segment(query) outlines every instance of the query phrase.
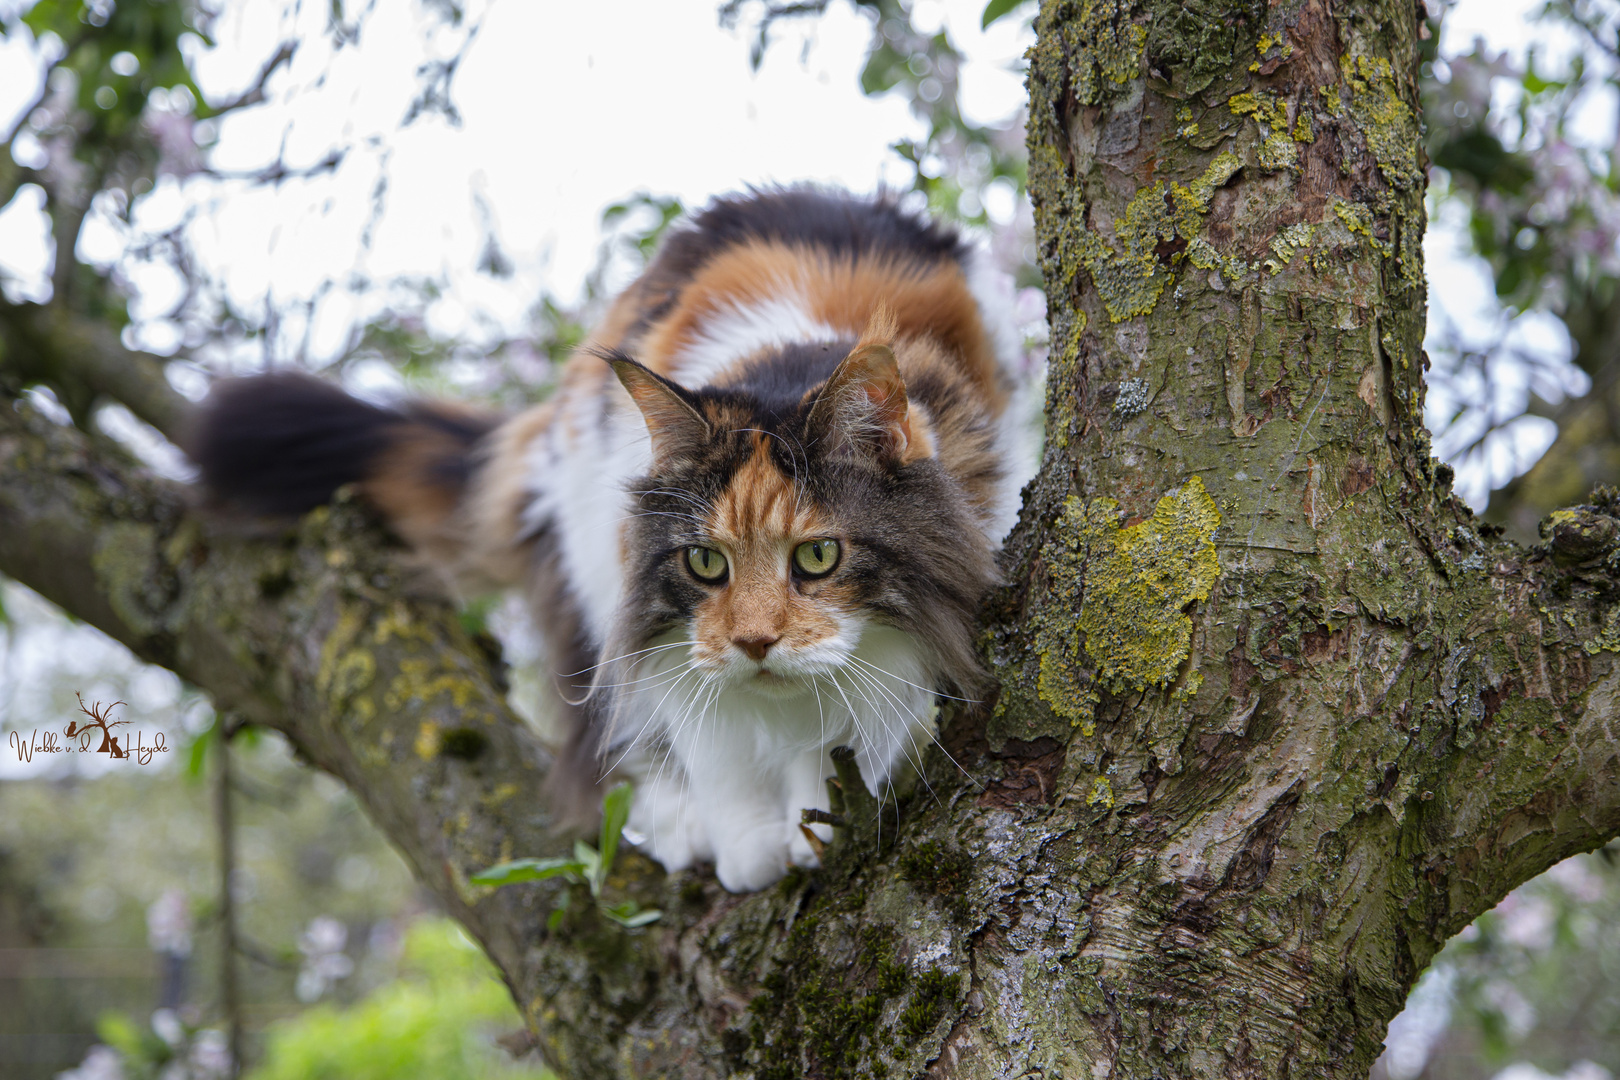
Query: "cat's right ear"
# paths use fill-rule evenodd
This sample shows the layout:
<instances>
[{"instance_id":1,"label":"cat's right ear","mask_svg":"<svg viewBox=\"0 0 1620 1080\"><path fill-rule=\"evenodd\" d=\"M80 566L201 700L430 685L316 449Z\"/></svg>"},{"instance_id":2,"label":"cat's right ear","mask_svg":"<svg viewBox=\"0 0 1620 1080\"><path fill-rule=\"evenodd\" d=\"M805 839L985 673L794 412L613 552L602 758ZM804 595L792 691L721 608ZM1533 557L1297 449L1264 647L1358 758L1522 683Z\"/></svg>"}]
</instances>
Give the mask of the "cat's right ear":
<instances>
[{"instance_id":1,"label":"cat's right ear","mask_svg":"<svg viewBox=\"0 0 1620 1080\"><path fill-rule=\"evenodd\" d=\"M710 425L680 387L620 353L604 357L643 415L651 436L655 461L664 464L691 455L711 437Z\"/></svg>"}]
</instances>

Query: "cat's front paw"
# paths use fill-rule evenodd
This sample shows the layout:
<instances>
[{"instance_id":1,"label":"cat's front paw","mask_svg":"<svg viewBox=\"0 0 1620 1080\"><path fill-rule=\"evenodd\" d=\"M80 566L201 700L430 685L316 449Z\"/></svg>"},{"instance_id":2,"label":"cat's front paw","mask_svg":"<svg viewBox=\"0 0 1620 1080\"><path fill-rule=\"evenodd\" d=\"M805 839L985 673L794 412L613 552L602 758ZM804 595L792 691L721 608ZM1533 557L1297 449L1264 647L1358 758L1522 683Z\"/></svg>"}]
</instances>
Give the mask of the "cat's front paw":
<instances>
[{"instance_id":1,"label":"cat's front paw","mask_svg":"<svg viewBox=\"0 0 1620 1080\"><path fill-rule=\"evenodd\" d=\"M753 828L716 847L716 875L723 887L734 893L751 892L766 888L781 879L787 872L788 848L778 828Z\"/></svg>"}]
</instances>

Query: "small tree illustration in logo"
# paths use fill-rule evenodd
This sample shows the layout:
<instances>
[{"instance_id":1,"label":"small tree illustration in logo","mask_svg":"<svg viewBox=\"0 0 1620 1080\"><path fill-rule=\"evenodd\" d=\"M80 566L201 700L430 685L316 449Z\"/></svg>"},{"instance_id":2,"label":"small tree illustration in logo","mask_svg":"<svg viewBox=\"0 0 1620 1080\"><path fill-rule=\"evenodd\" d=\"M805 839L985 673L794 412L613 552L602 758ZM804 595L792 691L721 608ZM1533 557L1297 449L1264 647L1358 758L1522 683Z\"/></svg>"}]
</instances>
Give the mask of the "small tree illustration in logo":
<instances>
[{"instance_id":1,"label":"small tree illustration in logo","mask_svg":"<svg viewBox=\"0 0 1620 1080\"><path fill-rule=\"evenodd\" d=\"M113 727L126 725L130 722L126 720L111 721L109 717L111 709L126 703L119 701L103 707L99 701L92 706L85 706L81 696L76 692L81 710L89 718L87 722L71 721L63 734L68 738L81 738L81 750L86 748L94 730L98 727L102 733L102 742L95 752L110 754L113 758L125 758L129 753L120 747L117 739L110 733Z\"/></svg>"}]
</instances>

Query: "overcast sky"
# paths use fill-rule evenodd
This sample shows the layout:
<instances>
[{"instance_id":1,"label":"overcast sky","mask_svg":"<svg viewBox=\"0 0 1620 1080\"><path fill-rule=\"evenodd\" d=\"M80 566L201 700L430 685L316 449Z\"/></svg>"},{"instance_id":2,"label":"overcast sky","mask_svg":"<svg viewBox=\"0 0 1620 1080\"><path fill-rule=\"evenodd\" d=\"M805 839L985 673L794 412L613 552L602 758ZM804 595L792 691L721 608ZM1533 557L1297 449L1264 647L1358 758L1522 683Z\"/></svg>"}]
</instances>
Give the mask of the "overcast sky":
<instances>
[{"instance_id":1,"label":"overcast sky","mask_svg":"<svg viewBox=\"0 0 1620 1080\"><path fill-rule=\"evenodd\" d=\"M274 3L230 4L217 32L218 48L201 53L196 66L203 92L217 101L241 90L275 42L293 31L306 40L290 69L275 80L272 104L227 117L212 161L221 169L253 169L283 153L290 165L308 165L340 143L360 145L336 176L266 188L165 182L139 205L138 224L160 230L202 200L218 200L193 236L205 260L243 308L310 296L325 278L359 270L378 280L403 274L443 279L451 288L433 313L435 330L462 334L475 311L506 322L520 317L543 287L571 301L595 259L602 208L638 191L677 196L690 206L750 183L812 179L863 191L904 182L910 172L888 147L922 131L901 98L862 96L857 79L871 24L844 4L819 19L785 25L759 72L749 70L747 36L719 28L713 0L565 4L498 0L469 8L481 28L455 80L454 98L463 119L459 129L436 118L398 129L417 85L412 70L424 50L422 10L414 3L382 3L367 21L361 46L334 56L319 33L325 5L304 4L306 26L289 26ZM977 119L1000 120L1014 113L1022 98L1022 76L1016 69L1031 34L1016 18L979 31L980 1L918 4L921 26L946 24L971 57L963 76L966 110ZM0 219L0 267L14 276L13 292L41 295L48 256L37 197L23 196ZM0 119L14 115L37 83L24 41L0 44ZM484 237L474 193L485 199L516 276L501 282L475 272ZM323 316L319 345L335 349L355 311L337 297ZM378 176L387 170L386 209L368 253L360 245ZM80 252L103 261L115 258L123 240L103 228L87 230ZM176 284L154 276L137 279L157 312ZM460 32L444 32L427 49L444 53L456 46ZM164 348L164 327L144 327L143 345Z\"/></svg>"}]
</instances>

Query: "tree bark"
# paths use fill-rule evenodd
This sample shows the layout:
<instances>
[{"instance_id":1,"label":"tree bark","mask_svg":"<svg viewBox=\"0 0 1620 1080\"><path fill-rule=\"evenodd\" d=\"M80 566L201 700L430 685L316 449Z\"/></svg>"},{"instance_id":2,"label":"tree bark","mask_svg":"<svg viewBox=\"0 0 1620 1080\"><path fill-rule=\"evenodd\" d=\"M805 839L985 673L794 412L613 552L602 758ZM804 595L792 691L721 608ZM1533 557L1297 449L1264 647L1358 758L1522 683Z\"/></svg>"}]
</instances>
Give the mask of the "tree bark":
<instances>
[{"instance_id":1,"label":"tree bark","mask_svg":"<svg viewBox=\"0 0 1620 1080\"><path fill-rule=\"evenodd\" d=\"M1613 505L1562 511L1539 549L1496 542L1437 483L1422 422L1422 183L1414 70L1419 11L1407 0L1365 4L1047 0L1031 62L1031 179L1053 328L1046 459L1006 553L1007 587L988 604L983 647L1002 685L982 707L948 712L921 785L894 804L852 804L824 869L751 896L727 896L706 873L667 875L632 852L620 856L606 894L663 910L660 922L633 932L605 920L577 885L558 926L546 925L570 888L559 880L490 890L468 878L498 860L567 851L536 796L551 759L504 703L497 663L352 503L315 511L289 536L233 536L193 514L183 489L146 476L116 451L24 408L0 408L0 568L253 721L281 729L310 760L344 780L445 905L487 947L556 1069L571 1077L1363 1077L1410 985L1443 941L1536 872L1620 834L1618 515Z\"/></svg>"}]
</instances>

